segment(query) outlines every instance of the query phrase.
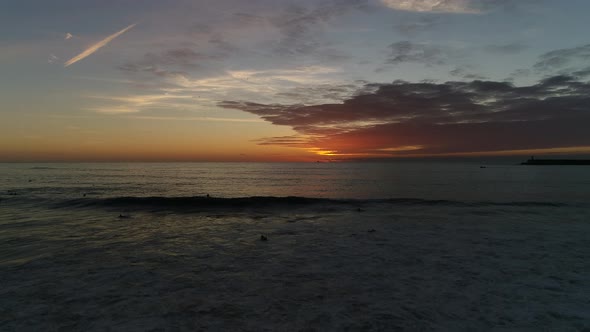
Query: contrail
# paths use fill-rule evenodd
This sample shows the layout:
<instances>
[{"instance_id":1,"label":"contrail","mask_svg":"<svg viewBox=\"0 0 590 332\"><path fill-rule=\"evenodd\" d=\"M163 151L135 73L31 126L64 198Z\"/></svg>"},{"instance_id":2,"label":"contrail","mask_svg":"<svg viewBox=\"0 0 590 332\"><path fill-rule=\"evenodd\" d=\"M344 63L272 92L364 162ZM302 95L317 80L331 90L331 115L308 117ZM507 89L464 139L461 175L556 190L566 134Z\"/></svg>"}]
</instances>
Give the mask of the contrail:
<instances>
[{"instance_id":1,"label":"contrail","mask_svg":"<svg viewBox=\"0 0 590 332\"><path fill-rule=\"evenodd\" d=\"M111 35L97 43L91 46L78 55L69 60L65 62L64 67L67 67L89 56L94 53L101 48L105 46L110 42L124 33L133 28L137 24L133 24L120 31L112 35Z\"/></svg>"}]
</instances>

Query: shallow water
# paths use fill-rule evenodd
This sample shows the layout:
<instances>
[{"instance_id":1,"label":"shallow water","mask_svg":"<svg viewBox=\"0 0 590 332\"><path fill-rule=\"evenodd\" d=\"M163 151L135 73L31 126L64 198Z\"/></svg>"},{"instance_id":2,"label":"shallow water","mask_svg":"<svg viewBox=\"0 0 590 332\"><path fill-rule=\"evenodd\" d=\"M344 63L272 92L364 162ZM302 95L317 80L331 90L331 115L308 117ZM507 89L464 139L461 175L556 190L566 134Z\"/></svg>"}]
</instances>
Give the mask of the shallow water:
<instances>
[{"instance_id":1,"label":"shallow water","mask_svg":"<svg viewBox=\"0 0 590 332\"><path fill-rule=\"evenodd\" d=\"M573 330L590 328L590 239L589 172L587 168L541 168L500 165L480 169L478 164L204 164L0 164L0 330L253 330L486 330L497 328L528 330ZM269 241L259 241L263 233Z\"/></svg>"}]
</instances>

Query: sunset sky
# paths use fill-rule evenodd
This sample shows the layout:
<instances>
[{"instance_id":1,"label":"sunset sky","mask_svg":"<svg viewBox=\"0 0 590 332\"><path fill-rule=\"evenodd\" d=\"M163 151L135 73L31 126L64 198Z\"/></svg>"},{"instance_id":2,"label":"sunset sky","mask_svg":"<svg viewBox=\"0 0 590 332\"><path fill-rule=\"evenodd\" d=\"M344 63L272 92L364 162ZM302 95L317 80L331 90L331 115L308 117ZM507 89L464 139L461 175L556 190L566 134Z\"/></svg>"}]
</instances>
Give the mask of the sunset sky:
<instances>
[{"instance_id":1,"label":"sunset sky","mask_svg":"<svg viewBox=\"0 0 590 332\"><path fill-rule=\"evenodd\" d=\"M305 161L430 156L549 154L553 153L590 154L590 0L161 0L5 0L0 13L0 161Z\"/></svg>"}]
</instances>

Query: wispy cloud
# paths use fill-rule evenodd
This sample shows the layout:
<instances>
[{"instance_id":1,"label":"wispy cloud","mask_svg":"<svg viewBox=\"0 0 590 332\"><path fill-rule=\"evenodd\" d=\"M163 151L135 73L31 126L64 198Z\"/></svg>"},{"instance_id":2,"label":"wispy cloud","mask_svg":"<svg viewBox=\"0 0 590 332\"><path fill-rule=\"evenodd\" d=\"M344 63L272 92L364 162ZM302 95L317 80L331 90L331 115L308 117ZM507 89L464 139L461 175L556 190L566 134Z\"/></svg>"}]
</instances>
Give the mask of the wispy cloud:
<instances>
[{"instance_id":1,"label":"wispy cloud","mask_svg":"<svg viewBox=\"0 0 590 332\"><path fill-rule=\"evenodd\" d=\"M324 23L341 16L345 15L351 11L361 9L367 4L367 0L342 0L332 2L327 5L321 6L321 5L311 9L306 9L305 7L293 6L278 16L269 19L272 25L279 30L281 37L279 41L275 45L275 51L278 55L285 56L294 55L298 56L303 55L315 54L320 51L325 45L317 37L318 33L321 33L321 27Z\"/></svg>"},{"instance_id":2,"label":"wispy cloud","mask_svg":"<svg viewBox=\"0 0 590 332\"><path fill-rule=\"evenodd\" d=\"M67 67L91 55L101 48L105 46L113 40L126 32L134 27L137 24L133 24L117 32L94 44L78 55L72 58L65 63L63 67Z\"/></svg>"},{"instance_id":3,"label":"wispy cloud","mask_svg":"<svg viewBox=\"0 0 590 332\"><path fill-rule=\"evenodd\" d=\"M446 63L448 50L446 50L436 45L423 44L415 43L411 41L400 41L402 42L397 42L390 45L391 53L390 57L387 61L388 64L396 65L408 62L422 63L428 66L438 65L442 65Z\"/></svg>"},{"instance_id":4,"label":"wispy cloud","mask_svg":"<svg viewBox=\"0 0 590 332\"><path fill-rule=\"evenodd\" d=\"M196 79L186 76L179 75L167 78L166 85L162 87L161 91L173 94L188 94L194 96L201 106L206 103L212 106L217 104L218 100L224 100L231 96L233 98L243 98L260 102L292 102L295 98L299 102L325 102L325 95L326 89L317 90L304 96L299 96L298 89L310 88L312 90L327 84L333 83L341 72L340 68L323 66L305 66L287 69L247 70L232 70L226 71L221 74Z\"/></svg>"},{"instance_id":5,"label":"wispy cloud","mask_svg":"<svg viewBox=\"0 0 590 332\"><path fill-rule=\"evenodd\" d=\"M50 54L48 57L48 62L49 64L53 64L59 60L59 58L53 54Z\"/></svg>"},{"instance_id":6,"label":"wispy cloud","mask_svg":"<svg viewBox=\"0 0 590 332\"><path fill-rule=\"evenodd\" d=\"M125 112L119 113L111 112L107 112L108 115L115 116L120 119L133 119L151 121L184 121L207 122L222 122L245 123L263 123L266 121L259 119L215 117L173 116L149 116L126 114L124 113L135 113L133 112ZM104 114L94 115L86 114L88 115L52 114L47 117L58 119L96 119L105 115ZM30 138L40 138L40 136L32 136L31 134ZM83 130L87 133L93 133L94 131ZM66 128L70 130L76 130L76 128Z\"/></svg>"},{"instance_id":7,"label":"wispy cloud","mask_svg":"<svg viewBox=\"0 0 590 332\"><path fill-rule=\"evenodd\" d=\"M406 11L423 12L444 12L449 13L472 14L481 13L478 9L473 7L470 1L466 0L380 0L384 5L393 9Z\"/></svg>"},{"instance_id":8,"label":"wispy cloud","mask_svg":"<svg viewBox=\"0 0 590 332\"><path fill-rule=\"evenodd\" d=\"M590 57L590 44L587 44L573 47L554 50L540 55L537 61L531 68L515 70L511 75L512 80L533 75L544 75L548 76L561 75L571 76L579 79L590 78L590 65L587 64Z\"/></svg>"},{"instance_id":9,"label":"wispy cloud","mask_svg":"<svg viewBox=\"0 0 590 332\"><path fill-rule=\"evenodd\" d=\"M128 118L143 120L168 121L186 121L209 122L224 122L247 123L263 123L266 121L259 119L232 118L210 117L181 117L159 116L128 116Z\"/></svg>"},{"instance_id":10,"label":"wispy cloud","mask_svg":"<svg viewBox=\"0 0 590 332\"><path fill-rule=\"evenodd\" d=\"M521 52L527 48L527 45L524 44L520 42L511 42L513 43L499 44L489 45L484 48L484 51L504 55L509 55L516 54Z\"/></svg>"},{"instance_id":11,"label":"wispy cloud","mask_svg":"<svg viewBox=\"0 0 590 332\"><path fill-rule=\"evenodd\" d=\"M381 3L387 7L396 10L416 12L429 12L438 13L461 14L482 14L500 9L515 11L520 7L526 6L532 4L538 3L538 0L521 0L517 1L509 0L380 0Z\"/></svg>"},{"instance_id":12,"label":"wispy cloud","mask_svg":"<svg viewBox=\"0 0 590 332\"><path fill-rule=\"evenodd\" d=\"M548 52L540 56L539 61L534 65L534 69L541 71L549 71L563 68L569 65L577 62L578 63L586 64L590 57L590 43L582 46L560 49Z\"/></svg>"},{"instance_id":13,"label":"wispy cloud","mask_svg":"<svg viewBox=\"0 0 590 332\"><path fill-rule=\"evenodd\" d=\"M426 16L417 20L415 19L407 19L397 23L393 27L394 29L403 35L407 36L414 37L420 33L431 30L435 29L439 25L446 23L442 18L442 16Z\"/></svg>"},{"instance_id":14,"label":"wispy cloud","mask_svg":"<svg viewBox=\"0 0 590 332\"><path fill-rule=\"evenodd\" d=\"M486 77L482 75L475 72L474 71L474 67L469 65L463 65L465 66L461 66L457 67L449 72L450 76L457 77L465 79L476 80L484 80L487 78Z\"/></svg>"},{"instance_id":15,"label":"wispy cloud","mask_svg":"<svg viewBox=\"0 0 590 332\"><path fill-rule=\"evenodd\" d=\"M152 95L136 95L119 97L117 96L90 96L91 98L105 101L108 103L95 107L91 107L87 109L93 111L100 113L111 114L137 113L150 108L161 108L165 109L178 108L188 108L193 103L192 96L186 95L160 94L156 94Z\"/></svg>"},{"instance_id":16,"label":"wispy cloud","mask_svg":"<svg viewBox=\"0 0 590 332\"><path fill-rule=\"evenodd\" d=\"M140 60L129 62L117 68L125 72L138 74L143 73L152 74L158 77L167 77L184 76L188 75L187 70L193 70L201 67L201 63L213 60L218 60L219 56L208 54L199 53L188 47L181 47L177 48L169 49L159 53L148 52Z\"/></svg>"}]
</instances>

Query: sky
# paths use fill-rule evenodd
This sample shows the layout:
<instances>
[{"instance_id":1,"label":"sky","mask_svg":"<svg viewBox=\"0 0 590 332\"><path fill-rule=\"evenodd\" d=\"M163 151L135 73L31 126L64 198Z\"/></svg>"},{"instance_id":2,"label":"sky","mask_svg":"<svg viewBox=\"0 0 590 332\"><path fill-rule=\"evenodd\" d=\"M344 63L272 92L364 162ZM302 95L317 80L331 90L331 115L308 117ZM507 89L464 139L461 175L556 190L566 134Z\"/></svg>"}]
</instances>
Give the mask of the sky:
<instances>
[{"instance_id":1,"label":"sky","mask_svg":"<svg viewBox=\"0 0 590 332\"><path fill-rule=\"evenodd\" d=\"M0 161L289 161L344 160L437 156L590 155L590 20L590 0L134 0L4 0L0 14Z\"/></svg>"}]
</instances>

